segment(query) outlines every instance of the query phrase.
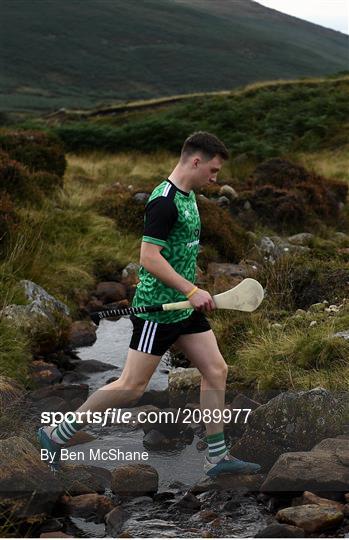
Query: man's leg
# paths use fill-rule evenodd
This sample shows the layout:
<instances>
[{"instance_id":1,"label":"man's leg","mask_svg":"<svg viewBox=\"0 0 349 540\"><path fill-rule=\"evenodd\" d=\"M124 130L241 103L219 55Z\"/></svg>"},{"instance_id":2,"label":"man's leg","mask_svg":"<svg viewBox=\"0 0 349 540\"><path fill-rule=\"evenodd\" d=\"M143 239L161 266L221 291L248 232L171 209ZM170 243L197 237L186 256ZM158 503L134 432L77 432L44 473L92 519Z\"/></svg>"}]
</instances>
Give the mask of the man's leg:
<instances>
[{"instance_id":1,"label":"man's leg","mask_svg":"<svg viewBox=\"0 0 349 540\"><path fill-rule=\"evenodd\" d=\"M209 453L205 466L206 474L213 475L225 472L256 472L260 469L259 465L242 461L229 456L225 445L223 420L216 423L214 420L213 411L218 409L223 412L225 401L225 394L226 380L228 369L225 361L219 350L215 335L212 330L208 331L181 335L175 343L176 347L181 349L194 366L198 368L202 376L201 382L200 405L202 411L208 409L211 413L212 420L205 423Z\"/></svg>"},{"instance_id":2,"label":"man's leg","mask_svg":"<svg viewBox=\"0 0 349 540\"><path fill-rule=\"evenodd\" d=\"M109 408L126 406L138 401L142 395L162 356L148 354L140 351L129 349L126 362L120 378L96 391L78 408L76 412L85 413L90 410L92 412L102 412ZM38 437L41 447L53 452L55 452L56 462L52 467L56 469L59 467L60 445L66 444L73 435L86 424L86 415L81 415L82 422L66 421L61 422L57 427L41 428L38 433Z\"/></svg>"}]
</instances>

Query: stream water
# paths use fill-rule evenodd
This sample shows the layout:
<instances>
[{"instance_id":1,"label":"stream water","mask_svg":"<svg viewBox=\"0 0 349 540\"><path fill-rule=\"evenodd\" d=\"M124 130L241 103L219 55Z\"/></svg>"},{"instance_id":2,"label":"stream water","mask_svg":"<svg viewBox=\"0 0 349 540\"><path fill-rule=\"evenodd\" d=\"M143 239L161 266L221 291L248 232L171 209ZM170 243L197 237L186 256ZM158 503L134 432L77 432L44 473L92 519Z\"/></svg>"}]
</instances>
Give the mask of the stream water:
<instances>
[{"instance_id":1,"label":"stream water","mask_svg":"<svg viewBox=\"0 0 349 540\"><path fill-rule=\"evenodd\" d=\"M203 467L204 453L197 450L196 444L199 439L195 436L192 443L181 447L163 450L151 450L143 445L144 430L115 426L108 426L88 429L97 439L87 444L70 447L74 451L83 451L85 456L89 454L89 448L104 450L112 448L117 448L124 452L131 451L148 452L148 459L144 461L138 461L152 466L157 470L159 477L159 493L168 490L175 481L189 487L204 478ZM104 385L110 378L121 374L126 359L132 328L132 324L126 316L115 322L102 320L97 331L97 340L92 346L80 348L77 352L81 360L95 359L118 367L117 369L98 373L88 373L86 378L82 381L88 384L91 392ZM167 519L162 524L158 514L150 515L147 520L141 519L141 513L143 509L139 508L132 516L129 526L133 536L178 537L195 537L201 535L188 532L188 526L183 531ZM251 537L262 527L265 520L263 511L253 498L245 498L240 511L224 534L214 534L214 536L241 537ZM152 389L163 390L168 386L169 357L165 355L161 360L157 369L149 383L147 390ZM105 536L104 525L97 525L74 519L74 523L85 536ZM112 470L124 461L107 460L102 463L89 461L85 459L82 463L102 466ZM132 463L138 463L136 458Z\"/></svg>"}]
</instances>

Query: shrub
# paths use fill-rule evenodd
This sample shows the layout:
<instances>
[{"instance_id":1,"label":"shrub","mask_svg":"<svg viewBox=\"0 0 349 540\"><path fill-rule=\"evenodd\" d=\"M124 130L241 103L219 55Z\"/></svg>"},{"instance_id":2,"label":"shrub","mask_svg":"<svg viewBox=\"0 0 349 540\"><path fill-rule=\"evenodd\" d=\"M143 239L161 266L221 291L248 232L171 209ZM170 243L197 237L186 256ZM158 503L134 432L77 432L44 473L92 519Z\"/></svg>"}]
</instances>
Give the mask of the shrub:
<instances>
[{"instance_id":1,"label":"shrub","mask_svg":"<svg viewBox=\"0 0 349 540\"><path fill-rule=\"evenodd\" d=\"M5 192L11 196L15 200L20 200L33 199L34 195L39 196L38 190L36 193L31 181L31 176L27 168L18 162L12 159L4 152L0 152L0 192Z\"/></svg>"},{"instance_id":2,"label":"shrub","mask_svg":"<svg viewBox=\"0 0 349 540\"><path fill-rule=\"evenodd\" d=\"M11 233L15 230L18 219L11 199L8 194L0 192L0 256L3 256L5 253L5 249L8 244L10 237Z\"/></svg>"},{"instance_id":3,"label":"shrub","mask_svg":"<svg viewBox=\"0 0 349 540\"><path fill-rule=\"evenodd\" d=\"M55 135L37 131L24 130L20 131L16 131L0 129L0 150L7 152L12 160L18 161L27 166L30 172L41 171L47 171L56 175L62 178L66 168L66 161L63 146L59 139Z\"/></svg>"},{"instance_id":4,"label":"shrub","mask_svg":"<svg viewBox=\"0 0 349 540\"><path fill-rule=\"evenodd\" d=\"M28 338L23 333L19 332L10 321L0 318L0 373L5 376L12 377L21 382L26 382L28 374L28 364L31 358Z\"/></svg>"},{"instance_id":5,"label":"shrub","mask_svg":"<svg viewBox=\"0 0 349 540\"><path fill-rule=\"evenodd\" d=\"M34 172L31 176L31 180L32 184L45 194L47 196L51 195L54 190L58 187L63 188L63 179L56 174L51 173L46 171L40 171Z\"/></svg>"},{"instance_id":6,"label":"shrub","mask_svg":"<svg viewBox=\"0 0 349 540\"><path fill-rule=\"evenodd\" d=\"M280 231L294 232L304 230L304 227L325 222L333 225L339 218L341 207L346 201L348 186L338 181L328 180L321 176L307 170L301 166L279 158L275 158L264 162L257 167L247 182L249 190L242 194L243 197L248 198L254 210L262 222Z\"/></svg>"}]
</instances>

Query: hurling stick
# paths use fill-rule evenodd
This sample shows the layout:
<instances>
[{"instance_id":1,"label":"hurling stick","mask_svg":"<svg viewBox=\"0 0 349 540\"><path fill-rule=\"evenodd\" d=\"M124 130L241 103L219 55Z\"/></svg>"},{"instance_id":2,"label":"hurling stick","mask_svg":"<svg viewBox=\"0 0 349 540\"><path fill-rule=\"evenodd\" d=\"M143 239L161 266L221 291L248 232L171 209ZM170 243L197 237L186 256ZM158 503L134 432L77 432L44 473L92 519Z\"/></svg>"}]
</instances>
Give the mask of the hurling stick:
<instances>
[{"instance_id":1,"label":"hurling stick","mask_svg":"<svg viewBox=\"0 0 349 540\"><path fill-rule=\"evenodd\" d=\"M216 307L220 309L229 309L247 312L251 312L258 308L264 297L264 292L263 288L259 282L251 278L246 278L236 286L225 292L213 296ZM90 314L91 319L98 325L100 320L104 318L141 313L168 311L192 308L190 301L181 301L179 302L149 306L121 308L112 308L104 311L94 312Z\"/></svg>"}]
</instances>

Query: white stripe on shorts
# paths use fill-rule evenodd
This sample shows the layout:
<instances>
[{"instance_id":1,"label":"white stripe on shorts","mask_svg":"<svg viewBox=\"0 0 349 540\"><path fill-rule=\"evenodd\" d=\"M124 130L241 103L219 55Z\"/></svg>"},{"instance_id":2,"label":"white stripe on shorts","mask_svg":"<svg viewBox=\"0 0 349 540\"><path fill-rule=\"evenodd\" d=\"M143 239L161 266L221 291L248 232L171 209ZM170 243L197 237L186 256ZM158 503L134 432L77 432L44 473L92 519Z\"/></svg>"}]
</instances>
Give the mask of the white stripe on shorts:
<instances>
[{"instance_id":1,"label":"white stripe on shorts","mask_svg":"<svg viewBox=\"0 0 349 540\"><path fill-rule=\"evenodd\" d=\"M152 348L158 323L151 321L146 320L144 325L139 343L137 350L144 352L151 353Z\"/></svg>"},{"instance_id":2,"label":"white stripe on shorts","mask_svg":"<svg viewBox=\"0 0 349 540\"><path fill-rule=\"evenodd\" d=\"M156 331L158 324L159 323L155 323L153 329L151 336L150 341L148 348L146 352L151 353L152 348L155 336Z\"/></svg>"},{"instance_id":3,"label":"white stripe on shorts","mask_svg":"<svg viewBox=\"0 0 349 540\"><path fill-rule=\"evenodd\" d=\"M146 333L149 321L147 319L144 324L140 340L138 346L137 350L140 351L142 351L142 348L144 337Z\"/></svg>"}]
</instances>

